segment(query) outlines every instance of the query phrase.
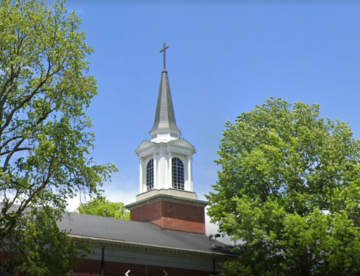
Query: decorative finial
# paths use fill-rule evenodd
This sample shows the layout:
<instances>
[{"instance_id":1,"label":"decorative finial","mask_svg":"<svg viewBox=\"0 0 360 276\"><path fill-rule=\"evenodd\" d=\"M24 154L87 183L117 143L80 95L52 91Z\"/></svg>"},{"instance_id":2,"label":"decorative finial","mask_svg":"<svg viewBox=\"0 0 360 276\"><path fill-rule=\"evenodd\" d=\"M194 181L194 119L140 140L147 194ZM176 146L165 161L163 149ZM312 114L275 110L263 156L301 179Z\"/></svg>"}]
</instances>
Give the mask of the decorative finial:
<instances>
[{"instance_id":1,"label":"decorative finial","mask_svg":"<svg viewBox=\"0 0 360 276\"><path fill-rule=\"evenodd\" d=\"M169 47L170 46L165 46L165 41L163 44L163 47L160 51L160 53L163 52L163 65L164 71L166 67L165 66L165 52Z\"/></svg>"}]
</instances>

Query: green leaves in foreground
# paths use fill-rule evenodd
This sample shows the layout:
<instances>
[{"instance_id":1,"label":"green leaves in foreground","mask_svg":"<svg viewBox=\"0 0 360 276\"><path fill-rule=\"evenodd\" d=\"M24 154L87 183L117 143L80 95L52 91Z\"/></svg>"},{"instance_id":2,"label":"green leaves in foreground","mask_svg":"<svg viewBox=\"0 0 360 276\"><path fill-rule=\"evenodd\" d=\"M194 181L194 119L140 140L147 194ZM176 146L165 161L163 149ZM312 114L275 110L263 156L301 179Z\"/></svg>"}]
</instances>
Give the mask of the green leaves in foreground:
<instances>
[{"instance_id":1,"label":"green leaves in foreground","mask_svg":"<svg viewBox=\"0 0 360 276\"><path fill-rule=\"evenodd\" d=\"M70 238L66 232L60 231L56 224L55 216L52 208L46 207L38 210L34 209L29 212L27 217L22 218L22 229L15 229L10 237L3 241L2 246L5 250L2 253L3 260L1 266L8 275L22 275L31 276L54 275L64 275L66 271L75 266L78 260L90 253L88 244Z\"/></svg>"},{"instance_id":2,"label":"green leaves in foreground","mask_svg":"<svg viewBox=\"0 0 360 276\"><path fill-rule=\"evenodd\" d=\"M67 256L76 256L62 247L64 255L53 252L50 257L42 258L42 248L29 243L30 237L41 243L47 241L51 247L55 246L51 241L73 246L70 240L66 242L66 236L56 230L55 220L60 219L66 207L67 200L80 192L99 196L101 186L117 169L113 164L99 165L89 155L90 149L94 147L95 136L89 129L92 125L85 111L89 106L93 97L97 94L97 87L95 78L89 74L89 63L86 59L94 50L85 43L85 32L80 30L80 20L74 12L67 12L63 1L56 1L50 6L35 0L0 0L0 165L0 199L2 203L0 217L0 250L6 250L5 241L17 237L19 243L24 245L19 254L24 254L24 264L19 266L21 271L25 271L25 264L29 265L28 270L36 266L52 271L53 263L66 263ZM37 224L45 222L39 218L40 213L36 213L37 221L26 215L32 209L52 207L52 211L46 223L47 227ZM29 229L29 236L18 232Z\"/></svg>"},{"instance_id":3,"label":"green leaves in foreground","mask_svg":"<svg viewBox=\"0 0 360 276\"><path fill-rule=\"evenodd\" d=\"M270 98L265 104L239 116L233 124L227 121L219 152L220 158L216 161L221 167L218 183L213 186L215 191L210 193L207 197L211 205L208 213L220 226L221 231L227 233L234 239L240 239L244 242L239 246L242 252L237 260L227 262L221 275L356 275L360 273L359 241L360 191L360 142L352 137L352 131L346 122L325 120L319 116L320 109L318 105L309 105L299 102L292 105L283 100Z\"/></svg>"}]
</instances>

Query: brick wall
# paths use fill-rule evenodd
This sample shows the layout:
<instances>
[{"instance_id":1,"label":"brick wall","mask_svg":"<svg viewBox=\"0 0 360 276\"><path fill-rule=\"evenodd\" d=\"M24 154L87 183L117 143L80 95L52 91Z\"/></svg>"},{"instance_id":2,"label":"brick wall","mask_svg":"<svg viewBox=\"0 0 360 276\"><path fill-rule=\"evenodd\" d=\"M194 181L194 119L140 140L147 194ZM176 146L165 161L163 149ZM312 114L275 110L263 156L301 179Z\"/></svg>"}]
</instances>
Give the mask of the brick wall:
<instances>
[{"instance_id":1,"label":"brick wall","mask_svg":"<svg viewBox=\"0 0 360 276\"><path fill-rule=\"evenodd\" d=\"M196 233L200 233L205 234L205 220L204 207L200 207L196 206L177 203L164 201L160 200L138 208L131 210L131 220L138 221L149 221L154 223L165 229L177 230Z\"/></svg>"}]
</instances>

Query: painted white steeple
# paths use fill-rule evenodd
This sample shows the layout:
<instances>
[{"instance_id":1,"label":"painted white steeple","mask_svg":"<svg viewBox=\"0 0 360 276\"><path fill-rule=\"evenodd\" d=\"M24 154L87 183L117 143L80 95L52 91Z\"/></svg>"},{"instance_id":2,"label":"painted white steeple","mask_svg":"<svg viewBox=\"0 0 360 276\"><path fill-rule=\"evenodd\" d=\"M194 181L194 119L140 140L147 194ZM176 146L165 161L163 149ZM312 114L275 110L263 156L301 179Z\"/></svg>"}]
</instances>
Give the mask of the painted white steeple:
<instances>
[{"instance_id":1,"label":"painted white steeple","mask_svg":"<svg viewBox=\"0 0 360 276\"><path fill-rule=\"evenodd\" d=\"M174 111L167 72L165 68L165 51L169 46L165 47L165 42L162 51L164 55L164 66L161 77L156 109L154 124L150 131L151 141L143 141L136 150L140 163L140 192L137 197L137 201L153 196L160 193L180 197L196 199L196 195L193 191L192 168L192 157L195 152L195 147L181 137L181 132L176 123Z\"/></svg>"}]
</instances>

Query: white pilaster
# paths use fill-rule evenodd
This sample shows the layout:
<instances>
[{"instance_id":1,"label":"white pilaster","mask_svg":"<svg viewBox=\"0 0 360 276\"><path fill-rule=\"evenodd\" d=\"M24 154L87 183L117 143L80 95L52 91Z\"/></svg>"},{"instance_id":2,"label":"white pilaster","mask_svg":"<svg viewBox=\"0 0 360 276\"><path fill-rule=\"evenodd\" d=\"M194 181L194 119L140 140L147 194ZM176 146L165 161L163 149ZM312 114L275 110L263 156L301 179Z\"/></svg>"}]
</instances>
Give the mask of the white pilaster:
<instances>
[{"instance_id":1,"label":"white pilaster","mask_svg":"<svg viewBox=\"0 0 360 276\"><path fill-rule=\"evenodd\" d=\"M167 185L166 183L167 188L172 188L172 155L170 150L169 149L168 158L168 174Z\"/></svg>"},{"instance_id":2,"label":"white pilaster","mask_svg":"<svg viewBox=\"0 0 360 276\"><path fill-rule=\"evenodd\" d=\"M192 167L192 162L193 158L190 154L189 156L189 173L190 189L192 191L194 191L193 182Z\"/></svg>"},{"instance_id":3,"label":"white pilaster","mask_svg":"<svg viewBox=\"0 0 360 276\"><path fill-rule=\"evenodd\" d=\"M139 168L140 172L139 183L140 185L139 190L141 194L143 191L143 173L142 169L143 171L142 164L142 159L140 156L139 161Z\"/></svg>"},{"instance_id":4,"label":"white pilaster","mask_svg":"<svg viewBox=\"0 0 360 276\"><path fill-rule=\"evenodd\" d=\"M191 169L191 157L189 154L187 157L188 165L187 163L188 167L187 165L188 169L187 168L188 179L188 183L186 191L187 190L193 191L192 190L192 184Z\"/></svg>"},{"instance_id":5,"label":"white pilaster","mask_svg":"<svg viewBox=\"0 0 360 276\"><path fill-rule=\"evenodd\" d=\"M157 171L158 173L157 167L158 163L157 165L158 162L157 157L155 151L153 154L154 171L154 189L158 188L157 186L158 180Z\"/></svg>"}]
</instances>

